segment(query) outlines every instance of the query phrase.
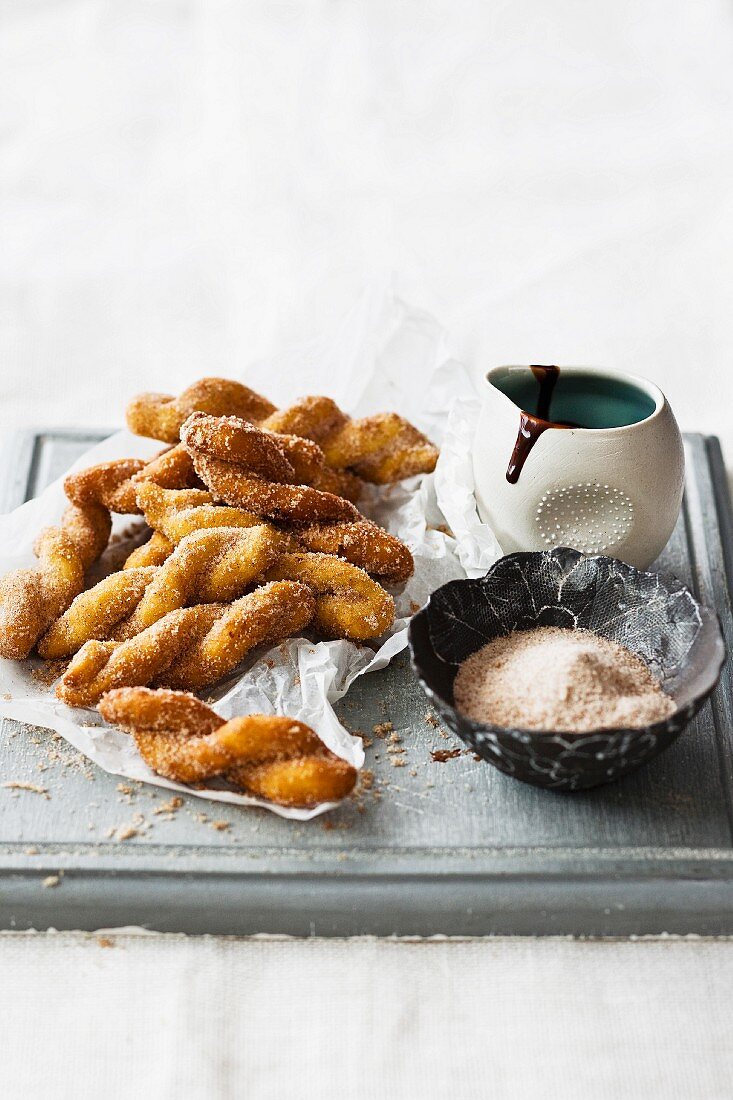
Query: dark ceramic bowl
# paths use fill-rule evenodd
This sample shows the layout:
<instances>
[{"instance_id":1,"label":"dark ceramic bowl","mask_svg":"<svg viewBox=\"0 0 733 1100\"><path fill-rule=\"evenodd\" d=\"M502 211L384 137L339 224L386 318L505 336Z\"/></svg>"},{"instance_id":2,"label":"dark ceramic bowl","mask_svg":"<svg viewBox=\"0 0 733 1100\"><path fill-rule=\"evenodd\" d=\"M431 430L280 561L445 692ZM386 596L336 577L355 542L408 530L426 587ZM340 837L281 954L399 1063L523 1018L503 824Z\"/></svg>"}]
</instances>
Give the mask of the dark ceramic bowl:
<instances>
[{"instance_id":1,"label":"dark ceramic bowl","mask_svg":"<svg viewBox=\"0 0 733 1100\"><path fill-rule=\"evenodd\" d=\"M610 557L585 557L573 549L560 548L551 551L513 554L500 559L482 579L451 581L434 592L425 607L413 617L408 633L413 663L426 694L448 727L482 758L507 774L540 787L577 791L624 776L661 752L676 739L715 687L725 658L725 647L716 614L698 603L681 582L638 570ZM622 644L645 660L678 707L671 716L648 727L631 729L608 728L586 733L562 733L499 727L471 720L454 709L453 683L459 663L495 637L538 626L580 627Z\"/></svg>"}]
</instances>

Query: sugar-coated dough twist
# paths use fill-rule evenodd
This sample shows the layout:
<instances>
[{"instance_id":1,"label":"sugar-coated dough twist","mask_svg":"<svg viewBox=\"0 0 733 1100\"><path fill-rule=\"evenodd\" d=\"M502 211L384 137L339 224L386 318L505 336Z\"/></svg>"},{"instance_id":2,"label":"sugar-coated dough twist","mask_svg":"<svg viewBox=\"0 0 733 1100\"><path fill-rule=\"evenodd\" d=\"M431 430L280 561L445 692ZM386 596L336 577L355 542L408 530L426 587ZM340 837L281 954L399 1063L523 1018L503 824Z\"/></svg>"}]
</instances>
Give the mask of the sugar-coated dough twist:
<instances>
[{"instance_id":1,"label":"sugar-coated dough twist","mask_svg":"<svg viewBox=\"0 0 733 1100\"><path fill-rule=\"evenodd\" d=\"M285 717L258 714L239 717L226 721L193 695L178 691L134 687L116 689L103 696L98 708L105 720L131 733L144 760L152 770L169 779L184 783L198 783L221 776L250 793L282 805L305 807L340 800L353 789L358 774L354 768L327 748L310 727L296 720Z\"/></svg>"},{"instance_id":2,"label":"sugar-coated dough twist","mask_svg":"<svg viewBox=\"0 0 733 1100\"><path fill-rule=\"evenodd\" d=\"M103 579L91 588L78 594L64 613L51 624L48 630L38 642L38 653L45 659L56 659L68 656L78 651L85 642L91 639L106 639L115 627L133 613L156 573L155 567L147 567L116 572Z\"/></svg>"},{"instance_id":3,"label":"sugar-coated dough twist","mask_svg":"<svg viewBox=\"0 0 733 1100\"><path fill-rule=\"evenodd\" d=\"M327 465L338 470L350 470L365 480L380 484L393 482L418 473L430 472L434 469L438 454L437 448L407 420L395 413L383 413L357 419L349 418L330 398L315 396L302 398L287 409L278 410L268 401L241 384L223 379L205 378L194 384L176 398L169 395L142 394L131 403L127 411L128 426L136 433L171 442L177 441L179 432L187 416L194 411L241 417L271 431L299 436L315 441L322 448ZM351 495L340 489L341 495Z\"/></svg>"},{"instance_id":4,"label":"sugar-coated dough twist","mask_svg":"<svg viewBox=\"0 0 733 1100\"><path fill-rule=\"evenodd\" d=\"M206 412L216 416L227 415L238 416L248 421L257 422L274 412L276 407L247 387L235 381L222 378L208 377L196 382L183 391L179 397L165 394L145 393L139 395L131 401L126 410L126 419L131 431L137 434L170 443L178 443L181 425L193 411Z\"/></svg>"},{"instance_id":5,"label":"sugar-coated dough twist","mask_svg":"<svg viewBox=\"0 0 733 1100\"><path fill-rule=\"evenodd\" d=\"M327 554L311 553L282 553L264 574L269 581L289 580L301 582L307 585L316 598L314 623L318 630L327 637L344 638L361 641L377 638L391 626L394 620L394 600L388 593L362 570L352 564Z\"/></svg>"},{"instance_id":6,"label":"sugar-coated dough twist","mask_svg":"<svg viewBox=\"0 0 733 1100\"><path fill-rule=\"evenodd\" d=\"M44 658L61 658L77 652L86 641L109 639L120 640L137 635L171 611L195 604L224 602L238 598L276 561L283 544L283 537L267 524L247 529L224 528L196 531L184 538L167 560L159 567L128 568L106 577L92 588L79 594L65 613L55 621L38 645L38 651Z\"/></svg>"},{"instance_id":7,"label":"sugar-coated dough twist","mask_svg":"<svg viewBox=\"0 0 733 1100\"><path fill-rule=\"evenodd\" d=\"M136 636L121 642L87 641L72 661L56 687L56 695L71 706L93 706L106 692L118 687L157 685L196 691L213 684L234 669L252 649L262 644L275 642L296 634L308 625L315 611L315 600L306 585L285 581L268 584L230 604L203 604L171 612Z\"/></svg>"},{"instance_id":8,"label":"sugar-coated dough twist","mask_svg":"<svg viewBox=\"0 0 733 1100\"><path fill-rule=\"evenodd\" d=\"M216 417L203 413L193 413L181 427L181 439L191 458L197 474L218 500L269 518L292 524L359 519L359 513L352 503L337 495L298 481L296 468L280 438L235 417ZM302 465L298 473L302 477L304 473Z\"/></svg>"},{"instance_id":9,"label":"sugar-coated dough twist","mask_svg":"<svg viewBox=\"0 0 733 1100\"><path fill-rule=\"evenodd\" d=\"M176 490L164 489L152 484L146 484L138 489L138 504L149 526L168 541L169 546L177 545L183 538L195 531L223 527L248 528L262 524L262 518L253 512L227 505L216 505L214 495L204 490Z\"/></svg>"},{"instance_id":10,"label":"sugar-coated dough twist","mask_svg":"<svg viewBox=\"0 0 733 1100\"><path fill-rule=\"evenodd\" d=\"M408 547L398 538L364 517L357 521L345 521L328 524L310 524L296 530L297 541L308 551L338 556L385 582L396 584L406 581L414 572L414 559Z\"/></svg>"},{"instance_id":11,"label":"sugar-coated dough twist","mask_svg":"<svg viewBox=\"0 0 733 1100\"><path fill-rule=\"evenodd\" d=\"M328 465L336 469L351 469L364 480L378 484L391 483L419 473L432 472L438 457L437 448L407 420L396 413L381 413L353 420L342 412L333 400L326 397L315 396L302 398L287 409L276 412L260 422L260 426L274 432L292 433L313 440L320 445Z\"/></svg>"},{"instance_id":12,"label":"sugar-coated dough twist","mask_svg":"<svg viewBox=\"0 0 733 1100\"><path fill-rule=\"evenodd\" d=\"M90 504L102 505L112 512L123 514L140 514L136 498L137 487L148 482L168 488L185 488L200 485L189 455L184 447L179 444L148 461L135 458L114 460L98 464L67 476L64 481L64 488L69 501L83 507Z\"/></svg>"},{"instance_id":13,"label":"sugar-coated dough twist","mask_svg":"<svg viewBox=\"0 0 733 1100\"><path fill-rule=\"evenodd\" d=\"M138 487L138 502L147 522L154 532L151 542L135 550L125 564L125 568L141 564L159 564L183 537L195 530L221 526L236 526L249 527L260 522L260 518L248 511L227 506L216 506L212 494L196 490L167 490L151 482ZM312 524L289 529L292 550L302 549L339 556L385 581L396 583L406 580L413 572L414 564L410 551L400 540L361 516L360 520L338 522L331 524Z\"/></svg>"},{"instance_id":14,"label":"sugar-coated dough twist","mask_svg":"<svg viewBox=\"0 0 733 1100\"><path fill-rule=\"evenodd\" d=\"M162 565L170 555L174 548L172 543L159 532L154 531L148 541L133 550L122 565L124 570L143 567Z\"/></svg>"},{"instance_id":15,"label":"sugar-coated dough twist","mask_svg":"<svg viewBox=\"0 0 733 1100\"><path fill-rule=\"evenodd\" d=\"M40 533L33 547L39 563L36 567L12 571L0 580L0 656L13 659L22 659L28 656L39 638L54 620L65 611L74 598L83 589L85 570L100 556L108 541L111 528L110 512L99 504L88 504L81 506L71 505L66 509L60 526L47 528Z\"/></svg>"}]
</instances>

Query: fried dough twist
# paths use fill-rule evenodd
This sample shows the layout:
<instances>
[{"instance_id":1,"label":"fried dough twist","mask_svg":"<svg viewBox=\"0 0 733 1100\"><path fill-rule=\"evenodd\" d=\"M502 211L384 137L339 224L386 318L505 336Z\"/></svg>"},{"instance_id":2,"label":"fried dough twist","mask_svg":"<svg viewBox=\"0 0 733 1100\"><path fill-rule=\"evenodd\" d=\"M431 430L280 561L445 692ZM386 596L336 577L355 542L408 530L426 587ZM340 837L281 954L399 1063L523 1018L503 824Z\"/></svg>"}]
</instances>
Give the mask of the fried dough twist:
<instances>
[{"instance_id":1,"label":"fried dough twist","mask_svg":"<svg viewBox=\"0 0 733 1100\"><path fill-rule=\"evenodd\" d=\"M26 658L38 640L69 606L84 587L84 573L106 548L111 529L110 511L127 513L139 511L135 496L138 485L152 479L163 485L190 485L199 483L187 452L180 445L148 462L138 459L125 459L102 463L67 476L63 486L70 503L59 526L45 529L37 538L34 551L39 560L38 568L13 571L0 580L0 656L16 659Z\"/></svg>"},{"instance_id":2,"label":"fried dough twist","mask_svg":"<svg viewBox=\"0 0 733 1100\"><path fill-rule=\"evenodd\" d=\"M152 770L169 779L184 783L197 783L221 776L249 793L282 805L305 807L342 799L353 789L358 774L354 768L327 748L310 727L296 720L285 717L257 714L225 720L193 695L184 692L133 687L116 689L106 694L99 703L99 711L106 720L132 734L142 757Z\"/></svg>"},{"instance_id":3,"label":"fried dough twist","mask_svg":"<svg viewBox=\"0 0 733 1100\"><path fill-rule=\"evenodd\" d=\"M149 543L133 552L125 563L125 569L141 564L160 564L182 538L193 531L222 526L250 527L262 521L250 511L227 506L216 506L213 494L195 490L167 490L149 482L138 488L138 503L154 534ZM411 553L403 542L364 517L358 520L287 528L291 550L306 550L338 556L386 582L398 583L406 580L412 573L414 565Z\"/></svg>"},{"instance_id":4,"label":"fried dough twist","mask_svg":"<svg viewBox=\"0 0 733 1100\"><path fill-rule=\"evenodd\" d=\"M217 416L232 415L256 423L275 412L277 407L247 387L235 381L222 378L206 377L192 384L177 397L171 395L155 393L143 393L135 397L127 406L126 417L129 428L136 434L174 444L178 442L182 424L192 412L201 411Z\"/></svg>"},{"instance_id":5,"label":"fried dough twist","mask_svg":"<svg viewBox=\"0 0 733 1100\"><path fill-rule=\"evenodd\" d=\"M195 691L211 685L233 670L253 648L266 643L274 643L297 633L308 625L315 611L315 601L309 589L298 582L271 582L230 604L202 604L170 612L136 636L121 642L87 641L74 658L56 687L56 695L70 706L90 706L96 704L104 693L118 687L146 686L152 684Z\"/></svg>"},{"instance_id":6,"label":"fried dough twist","mask_svg":"<svg viewBox=\"0 0 733 1100\"><path fill-rule=\"evenodd\" d=\"M305 583L316 598L314 624L319 632L328 638L345 638L357 641L366 641L380 637L394 622L394 599L364 571L348 562L327 554L313 553L281 553L266 571L265 578L270 581L290 580Z\"/></svg>"},{"instance_id":7,"label":"fried dough twist","mask_svg":"<svg viewBox=\"0 0 733 1100\"><path fill-rule=\"evenodd\" d=\"M181 427L181 440L190 456L197 474L218 500L272 519L291 524L304 525L314 522L356 520L360 515L353 503L332 492L317 488L311 483L318 465L307 466L303 459L306 446L314 464L318 448L308 441L267 433L238 417L216 417L203 413L192 413Z\"/></svg>"},{"instance_id":8,"label":"fried dough twist","mask_svg":"<svg viewBox=\"0 0 733 1100\"><path fill-rule=\"evenodd\" d=\"M64 481L65 492L71 502L82 507L92 504L102 505L112 512L123 514L141 514L136 497L138 487L146 483L153 483L165 488L181 489L201 485L185 447L179 444L148 461L134 458L114 460L98 464L67 476Z\"/></svg>"},{"instance_id":9,"label":"fried dough twist","mask_svg":"<svg viewBox=\"0 0 733 1100\"><path fill-rule=\"evenodd\" d=\"M94 503L81 506L72 504L66 509L60 526L45 528L33 544L39 566L10 572L0 580L0 656L13 659L22 659L28 656L39 638L83 589L85 572L103 551L109 538L111 527L110 513L105 507Z\"/></svg>"},{"instance_id":10,"label":"fried dough twist","mask_svg":"<svg viewBox=\"0 0 733 1100\"><path fill-rule=\"evenodd\" d=\"M141 394L127 408L127 422L132 432L174 443L178 440L181 427L191 412L198 411L220 416L235 415L274 432L287 433L312 440L321 446L327 465L337 470L349 470L365 480L379 484L390 483L418 473L432 472L439 454L436 447L409 422L395 413L382 413L358 419L349 418L331 399L324 397L304 397L287 409L278 411L271 403L244 385L226 379L205 378L191 386L178 397L158 394Z\"/></svg>"},{"instance_id":11,"label":"fried dough twist","mask_svg":"<svg viewBox=\"0 0 733 1100\"><path fill-rule=\"evenodd\" d=\"M320 396L303 397L287 409L273 413L259 424L267 430L303 436L319 444L325 456L326 463L335 469L350 469L366 481L377 484L389 484L420 473L430 473L435 467L439 451L425 435L397 413L380 413L354 420L341 411L331 398Z\"/></svg>"},{"instance_id":12,"label":"fried dough twist","mask_svg":"<svg viewBox=\"0 0 733 1100\"><path fill-rule=\"evenodd\" d=\"M112 638L121 640L135 636L171 611L194 604L226 602L237 598L275 562L281 549L282 539L278 532L265 524L247 529L225 528L196 531L184 539L163 565L122 570L112 574L76 597L66 612L55 621L38 645L38 652L45 658L61 658L77 652L87 640Z\"/></svg>"}]
</instances>

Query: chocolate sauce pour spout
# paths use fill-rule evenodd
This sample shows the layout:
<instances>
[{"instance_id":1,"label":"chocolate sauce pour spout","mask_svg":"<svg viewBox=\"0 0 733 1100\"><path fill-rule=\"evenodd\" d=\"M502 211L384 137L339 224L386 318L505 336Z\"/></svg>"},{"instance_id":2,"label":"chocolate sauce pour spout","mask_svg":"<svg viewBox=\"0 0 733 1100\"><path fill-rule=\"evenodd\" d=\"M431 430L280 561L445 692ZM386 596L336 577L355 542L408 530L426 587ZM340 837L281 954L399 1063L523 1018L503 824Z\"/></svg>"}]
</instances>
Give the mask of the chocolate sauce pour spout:
<instances>
[{"instance_id":1,"label":"chocolate sauce pour spout","mask_svg":"<svg viewBox=\"0 0 733 1100\"><path fill-rule=\"evenodd\" d=\"M579 426L566 422L553 422L550 418L550 408L555 387L560 374L560 368L556 366L533 365L530 368L539 386L535 415L524 411L520 411L520 421L518 434L506 473L506 480L512 484L517 483L525 463L533 447L543 432L550 428L566 428Z\"/></svg>"}]
</instances>

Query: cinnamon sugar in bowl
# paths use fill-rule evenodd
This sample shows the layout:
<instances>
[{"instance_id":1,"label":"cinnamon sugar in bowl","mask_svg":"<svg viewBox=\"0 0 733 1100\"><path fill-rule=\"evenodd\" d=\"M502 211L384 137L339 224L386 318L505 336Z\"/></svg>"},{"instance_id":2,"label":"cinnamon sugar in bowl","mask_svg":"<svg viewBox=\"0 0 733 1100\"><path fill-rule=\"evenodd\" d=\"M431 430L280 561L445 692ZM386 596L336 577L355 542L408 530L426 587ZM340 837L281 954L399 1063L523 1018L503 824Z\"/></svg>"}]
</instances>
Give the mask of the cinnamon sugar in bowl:
<instances>
[{"instance_id":1,"label":"cinnamon sugar in bowl","mask_svg":"<svg viewBox=\"0 0 733 1100\"><path fill-rule=\"evenodd\" d=\"M546 788L573 791L606 783L634 770L672 744L715 687L726 653L716 614L700 604L681 582L638 570L610 557L585 557L576 550L561 548L550 551L512 554L500 559L482 579L452 581L437 590L410 624L409 637L413 666L429 699L446 724L479 756L512 777Z\"/></svg>"}]
</instances>

